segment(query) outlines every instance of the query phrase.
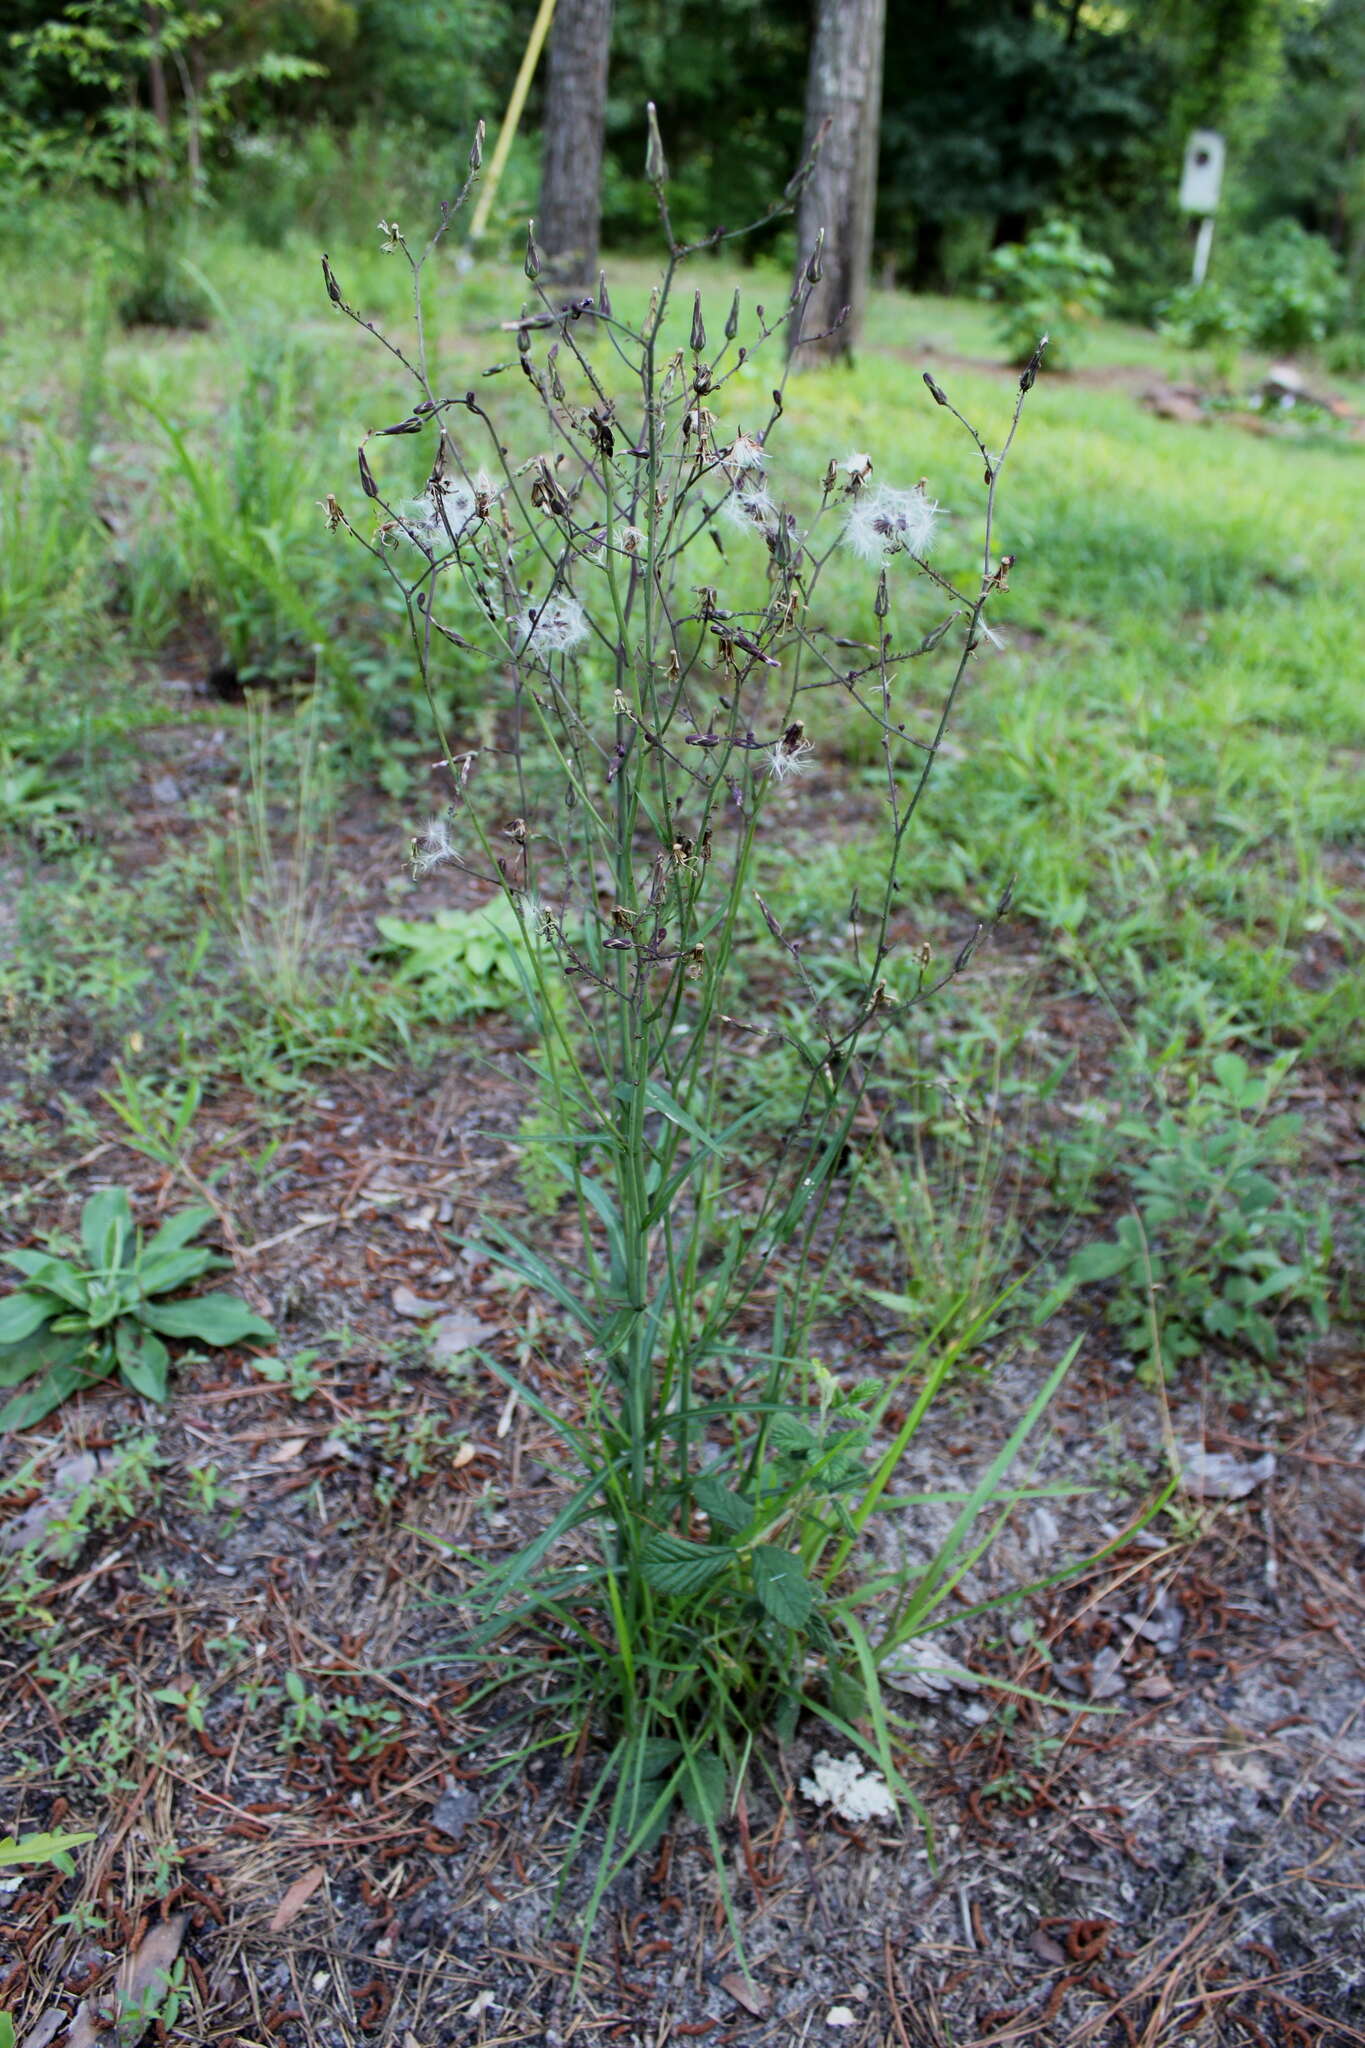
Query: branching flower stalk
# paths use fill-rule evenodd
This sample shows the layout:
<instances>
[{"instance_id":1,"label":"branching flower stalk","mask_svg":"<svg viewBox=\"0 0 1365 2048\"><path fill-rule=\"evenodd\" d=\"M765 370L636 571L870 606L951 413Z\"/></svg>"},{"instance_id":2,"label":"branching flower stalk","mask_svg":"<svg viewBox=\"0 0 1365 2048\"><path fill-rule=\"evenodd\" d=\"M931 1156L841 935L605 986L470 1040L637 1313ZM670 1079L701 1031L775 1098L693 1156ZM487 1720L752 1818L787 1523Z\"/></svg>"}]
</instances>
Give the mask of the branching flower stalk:
<instances>
[{"instance_id":1,"label":"branching flower stalk","mask_svg":"<svg viewBox=\"0 0 1365 2048\"><path fill-rule=\"evenodd\" d=\"M543 290L533 224L513 362L534 409L507 441L477 391L446 392L429 361L422 280L469 186L419 251L386 221L386 243L412 267L413 337L396 343L352 306L324 258L331 302L379 341L415 382L412 412L365 437L357 461L373 529L328 500L328 520L364 545L401 590L450 780L450 806L413 849L419 872L446 863L515 907L555 1131L548 1148L578 1208L580 1252L561 1261L495 1223L485 1229L489 1255L554 1300L581 1347L589 1394L581 1418L557 1415L523 1379L522 1394L562 1436L574 1471L569 1503L529 1547L485 1575L476 1598L486 1641L513 1622L550 1629L614 1733L612 1826L636 1848L679 1793L711 1829L762 1720L810 1703L858 1741L837 1681L876 1683L857 1610L820 1571L852 1526L839 1497L867 1480L866 1448L900 1377L860 1405L812 1378L806 1347L819 1275L846 1225L856 1174L855 1128L889 1025L968 965L981 925L936 976L925 949L891 988L898 878L907 839L1011 561L994 555L997 488L1042 351L1024 371L1005 441L994 453L928 376L930 395L962 422L985 469L981 575L966 591L926 562L938 514L925 489L874 485L868 456L832 462L803 505L783 499L771 461L786 402L786 370L756 410L747 366L762 343L800 323L821 271L819 248L787 304L745 315L737 292L722 320L678 283L687 259L734 236L687 247L671 226L663 152L652 114L649 162L668 254L641 318L616 311L604 276L594 296L562 305ZM863 936L854 906L856 983L839 1001L818 992L778 914L754 892L755 857L774 789L812 769L829 694L849 700L877 729L885 784L888 860ZM786 1042L806 1075L799 1109L765 1155L751 1110L726 1107L735 1062ZM823 576L841 548L875 569L875 642L837 638L817 617ZM449 660L496 702L495 742L475 752L442 729L438 684ZM747 963L766 953L788 977L796 1023L755 1015ZM929 741L910 734L911 677L956 647ZM411 438L424 447L425 485L387 474ZM765 220L791 209L808 165ZM892 625L918 602L922 623L909 634ZM808 1677L812 1655L827 1672L824 1693Z\"/></svg>"}]
</instances>

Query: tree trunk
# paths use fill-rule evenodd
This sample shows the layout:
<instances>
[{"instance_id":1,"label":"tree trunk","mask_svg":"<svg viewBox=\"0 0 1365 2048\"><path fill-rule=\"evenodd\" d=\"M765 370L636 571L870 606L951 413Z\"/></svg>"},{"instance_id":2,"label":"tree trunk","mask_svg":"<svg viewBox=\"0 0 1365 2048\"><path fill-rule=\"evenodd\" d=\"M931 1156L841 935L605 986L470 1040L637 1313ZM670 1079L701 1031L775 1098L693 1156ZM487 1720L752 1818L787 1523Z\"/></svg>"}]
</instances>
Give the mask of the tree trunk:
<instances>
[{"instance_id":1,"label":"tree trunk","mask_svg":"<svg viewBox=\"0 0 1365 2048\"><path fill-rule=\"evenodd\" d=\"M807 86L805 148L809 150L826 119L830 123L813 171L802 193L798 216L798 282L813 253L820 230L824 230L822 274L803 313L793 317L788 340L793 349L800 334L817 335L834 326L846 307L848 316L824 339L803 344L797 361L846 359L857 340L865 304L871 255L881 103L885 0L819 0Z\"/></svg>"},{"instance_id":2,"label":"tree trunk","mask_svg":"<svg viewBox=\"0 0 1365 2048\"><path fill-rule=\"evenodd\" d=\"M612 7L612 0L559 0L549 44L543 124L544 137L539 210L535 232L551 279L560 285L592 285L596 278L600 216L600 185Z\"/></svg>"}]
</instances>

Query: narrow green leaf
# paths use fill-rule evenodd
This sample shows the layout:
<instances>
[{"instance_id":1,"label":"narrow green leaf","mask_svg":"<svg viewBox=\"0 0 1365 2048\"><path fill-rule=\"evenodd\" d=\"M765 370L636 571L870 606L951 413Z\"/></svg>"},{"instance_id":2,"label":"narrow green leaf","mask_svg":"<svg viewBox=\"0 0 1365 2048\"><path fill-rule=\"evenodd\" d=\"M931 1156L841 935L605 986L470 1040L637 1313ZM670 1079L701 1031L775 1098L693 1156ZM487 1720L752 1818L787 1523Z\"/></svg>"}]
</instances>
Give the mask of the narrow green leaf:
<instances>
[{"instance_id":1,"label":"narrow green leaf","mask_svg":"<svg viewBox=\"0 0 1365 2048\"><path fill-rule=\"evenodd\" d=\"M157 1259L186 1245L214 1220L214 1211L207 1204L199 1204L181 1212L165 1221L144 1248L143 1263Z\"/></svg>"},{"instance_id":2,"label":"narrow green leaf","mask_svg":"<svg viewBox=\"0 0 1365 2048\"><path fill-rule=\"evenodd\" d=\"M16 1346L0 1349L0 1387L10 1386L54 1366L64 1366L74 1361L89 1347L86 1333L62 1336L49 1326Z\"/></svg>"},{"instance_id":3,"label":"narrow green leaf","mask_svg":"<svg viewBox=\"0 0 1365 2048\"><path fill-rule=\"evenodd\" d=\"M170 1291L209 1269L226 1263L216 1254L205 1247L167 1251L154 1257L144 1254L137 1267L138 1284L144 1296Z\"/></svg>"},{"instance_id":4,"label":"narrow green leaf","mask_svg":"<svg viewBox=\"0 0 1365 2048\"><path fill-rule=\"evenodd\" d=\"M814 1591L806 1579L799 1556L772 1545L756 1545L751 1553L755 1594L766 1613L780 1624L790 1628L801 1628L810 1616L814 1603Z\"/></svg>"},{"instance_id":5,"label":"narrow green leaf","mask_svg":"<svg viewBox=\"0 0 1365 2048\"><path fill-rule=\"evenodd\" d=\"M41 1420L54 1409L72 1392L106 1376L113 1364L112 1353L91 1365L85 1363L53 1366L44 1375L38 1386L16 1395L0 1410L0 1431L26 1429Z\"/></svg>"},{"instance_id":6,"label":"narrow green leaf","mask_svg":"<svg viewBox=\"0 0 1365 2048\"><path fill-rule=\"evenodd\" d=\"M43 1274L50 1270L62 1271L64 1263L55 1259L51 1253L31 1248L0 1253L0 1260L21 1272L31 1281L40 1281Z\"/></svg>"},{"instance_id":7,"label":"narrow green leaf","mask_svg":"<svg viewBox=\"0 0 1365 2048\"><path fill-rule=\"evenodd\" d=\"M717 1157L725 1157L723 1147L706 1132L699 1122L654 1079L645 1082L644 1091L646 1103Z\"/></svg>"},{"instance_id":8,"label":"narrow green leaf","mask_svg":"<svg viewBox=\"0 0 1365 2048\"><path fill-rule=\"evenodd\" d=\"M232 1345L252 1336L272 1340L277 1336L272 1326L235 1297L224 1293L203 1295L183 1303L164 1305L144 1303L138 1309L139 1321L163 1335L194 1340L216 1346Z\"/></svg>"},{"instance_id":9,"label":"narrow green leaf","mask_svg":"<svg viewBox=\"0 0 1365 2048\"><path fill-rule=\"evenodd\" d=\"M102 1272L112 1272L126 1263L134 1242L134 1227L128 1191L121 1186L101 1190L89 1198L83 1205L80 1228L81 1240L90 1268Z\"/></svg>"}]
</instances>

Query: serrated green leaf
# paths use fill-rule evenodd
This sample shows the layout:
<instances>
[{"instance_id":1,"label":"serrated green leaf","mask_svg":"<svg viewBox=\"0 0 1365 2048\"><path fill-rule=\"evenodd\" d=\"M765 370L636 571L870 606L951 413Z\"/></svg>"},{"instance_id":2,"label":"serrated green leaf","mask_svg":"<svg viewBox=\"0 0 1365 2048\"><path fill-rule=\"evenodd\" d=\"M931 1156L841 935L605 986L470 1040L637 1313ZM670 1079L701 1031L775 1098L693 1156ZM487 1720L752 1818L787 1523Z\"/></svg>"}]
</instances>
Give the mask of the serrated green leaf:
<instances>
[{"instance_id":1,"label":"serrated green leaf","mask_svg":"<svg viewBox=\"0 0 1365 2048\"><path fill-rule=\"evenodd\" d=\"M769 1428L769 1442L774 1450L783 1455L800 1458L807 1457L818 1448L818 1437L807 1425L789 1411L782 1410L772 1416Z\"/></svg>"},{"instance_id":2,"label":"serrated green leaf","mask_svg":"<svg viewBox=\"0 0 1365 2048\"><path fill-rule=\"evenodd\" d=\"M727 1572L735 1562L736 1552L728 1546L699 1545L663 1531L649 1537L642 1550L641 1566L645 1582L656 1591L674 1596L684 1596L702 1591Z\"/></svg>"},{"instance_id":3,"label":"serrated green leaf","mask_svg":"<svg viewBox=\"0 0 1365 2048\"><path fill-rule=\"evenodd\" d=\"M825 1694L834 1713L849 1724L857 1724L866 1718L868 1711L868 1700L866 1688L859 1676L838 1665L831 1665L824 1674L823 1683Z\"/></svg>"},{"instance_id":4,"label":"serrated green leaf","mask_svg":"<svg viewBox=\"0 0 1365 2048\"><path fill-rule=\"evenodd\" d=\"M810 1616L814 1603L814 1592L806 1577L799 1557L774 1545L756 1545L751 1555L755 1595L767 1614L782 1625L791 1628L801 1628Z\"/></svg>"},{"instance_id":5,"label":"serrated green leaf","mask_svg":"<svg viewBox=\"0 0 1365 2048\"><path fill-rule=\"evenodd\" d=\"M753 1504L742 1495L726 1486L712 1474L701 1474L692 1482L691 1491L695 1506L706 1515L714 1527L737 1534L748 1530L753 1522L755 1510Z\"/></svg>"},{"instance_id":6,"label":"serrated green leaf","mask_svg":"<svg viewBox=\"0 0 1365 2048\"><path fill-rule=\"evenodd\" d=\"M1087 1282L1115 1277L1128 1270L1133 1261L1133 1253L1129 1246L1113 1242L1102 1242L1087 1246L1073 1254L1067 1269L1067 1278L1075 1282Z\"/></svg>"},{"instance_id":7,"label":"serrated green leaf","mask_svg":"<svg viewBox=\"0 0 1365 2048\"><path fill-rule=\"evenodd\" d=\"M235 1297L223 1292L201 1296L187 1302L167 1305L143 1304L138 1311L141 1322L162 1335L193 1340L215 1346L229 1346L252 1336L274 1341L276 1333L271 1325Z\"/></svg>"},{"instance_id":8,"label":"serrated green leaf","mask_svg":"<svg viewBox=\"0 0 1365 2048\"><path fill-rule=\"evenodd\" d=\"M669 1768L682 1755L682 1744L675 1738L654 1736L643 1738L626 1753L622 1765L623 1773L634 1768L637 1760L643 1778L662 1778Z\"/></svg>"},{"instance_id":9,"label":"serrated green leaf","mask_svg":"<svg viewBox=\"0 0 1365 2048\"><path fill-rule=\"evenodd\" d=\"M707 1749L687 1753L679 1772L679 1788L683 1805L689 1816L700 1824L714 1826L724 1814L728 1787L724 1764L714 1751Z\"/></svg>"}]
</instances>

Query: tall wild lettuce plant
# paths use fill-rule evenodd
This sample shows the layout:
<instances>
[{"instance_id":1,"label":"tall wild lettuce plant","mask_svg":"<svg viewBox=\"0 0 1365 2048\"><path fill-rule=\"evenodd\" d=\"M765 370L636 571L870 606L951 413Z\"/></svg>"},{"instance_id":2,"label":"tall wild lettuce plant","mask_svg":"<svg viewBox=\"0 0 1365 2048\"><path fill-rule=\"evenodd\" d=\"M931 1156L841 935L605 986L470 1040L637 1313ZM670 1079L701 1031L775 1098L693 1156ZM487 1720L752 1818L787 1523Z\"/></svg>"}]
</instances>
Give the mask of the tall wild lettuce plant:
<instances>
[{"instance_id":1,"label":"tall wild lettuce plant","mask_svg":"<svg viewBox=\"0 0 1365 2048\"><path fill-rule=\"evenodd\" d=\"M422 287L461 201L422 248L380 223L414 283L411 333L380 335L323 260L331 303L370 333L413 379L412 411L367 435L358 455L365 519L328 500L328 520L361 542L402 591L434 717L446 650L481 664L491 710L479 748L442 733L451 801L413 848L418 872L447 864L515 914L551 1113L535 1124L577 1210L576 1252L563 1257L492 1221L482 1239L489 1256L556 1303L584 1384L580 1412L565 1415L523 1373L514 1384L564 1444L568 1477L562 1508L515 1556L481 1570L473 1595L476 1650L510 1633L550 1640L560 1655L531 1662L577 1731L592 1712L611 1747L593 1799L622 1858L652 1838L678 1797L712 1836L766 1726L786 1732L806 1707L874 1758L898 1790L879 1667L927 1629L1006 1511L1002 1477L1064 1368L958 1501L957 1525L927 1572L856 1578L858 1541L951 1364L982 1326L953 1312L883 1379L851 1393L809 1356L820 1279L849 1224L862 1111L889 1025L966 966L981 927L937 975L926 952L898 959L897 890L905 846L1011 563L995 551L996 495L1040 356L1024 369L1002 438L988 443L926 375L929 396L961 421L980 486L979 569L967 584L931 564L939 511L924 485L883 483L858 453L784 494L776 462L788 374L755 403L754 352L802 316L821 269L818 249L791 300L769 312L682 291L691 248L672 233L666 168L651 108L650 174L668 246L661 277L636 318L615 307L604 276L594 296L565 304L543 289L533 229L509 373L530 393L532 429L514 449L479 389L448 390L427 347ZM829 700L851 707L875 730L886 852L875 900L854 908L856 986L840 999L816 991L796 940L751 885L759 836L774 829L773 790L813 769ZM803 1095L775 1142L727 1107L726 1073L784 1038L802 1062ZM866 565L869 637L822 620L823 581L838 551ZM757 1013L752 976L758 958L787 978L799 1027Z\"/></svg>"}]
</instances>

